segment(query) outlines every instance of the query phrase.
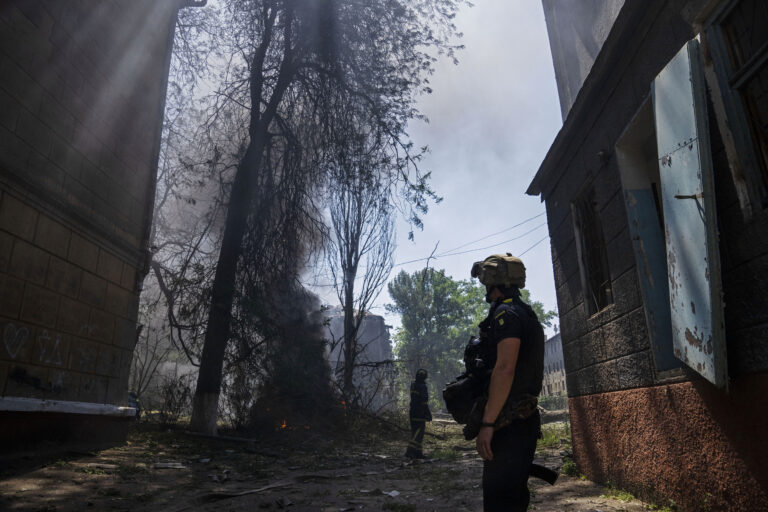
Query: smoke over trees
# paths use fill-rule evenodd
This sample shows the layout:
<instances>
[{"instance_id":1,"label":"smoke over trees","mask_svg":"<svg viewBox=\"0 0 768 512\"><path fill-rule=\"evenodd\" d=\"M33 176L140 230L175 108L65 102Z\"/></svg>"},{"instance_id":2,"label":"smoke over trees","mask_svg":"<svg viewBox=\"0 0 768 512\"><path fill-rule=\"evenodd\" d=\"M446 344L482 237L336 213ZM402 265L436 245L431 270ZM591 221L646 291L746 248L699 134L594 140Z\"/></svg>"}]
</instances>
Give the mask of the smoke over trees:
<instances>
[{"instance_id":1,"label":"smoke over trees","mask_svg":"<svg viewBox=\"0 0 768 512\"><path fill-rule=\"evenodd\" d=\"M322 408L323 382L329 382L323 359L322 329L313 313L319 305L300 285L299 274L334 240L341 296L350 313L350 334L370 301L381 287L391 264L392 215L399 210L417 227L430 199L437 199L417 164L422 150L413 145L405 131L408 121L421 117L414 105L416 95L430 92L428 78L439 55L455 60L453 19L462 0L253 0L247 1L223 0L208 7L182 10L177 37L169 109L183 111L186 130L168 128L167 169L175 169L177 182L159 191L158 212L175 206L187 228L177 230L166 218L155 224L171 228L156 238L152 281L164 298L173 341L199 368L190 428L215 434L222 391L242 407L228 408L238 422L246 421L256 400L253 390L275 402L286 398ZM355 303L354 280L367 253L366 272ZM190 83L208 92L200 103L190 101ZM300 390L292 377L300 367L309 377ZM339 244L341 233L354 225L354 241ZM349 352L352 363L357 349L350 337ZM361 217L362 223L345 214L345 208ZM183 214L189 204L197 207L194 214ZM315 398L309 401L304 390L313 389ZM346 243L352 252L339 249Z\"/></svg>"}]
</instances>

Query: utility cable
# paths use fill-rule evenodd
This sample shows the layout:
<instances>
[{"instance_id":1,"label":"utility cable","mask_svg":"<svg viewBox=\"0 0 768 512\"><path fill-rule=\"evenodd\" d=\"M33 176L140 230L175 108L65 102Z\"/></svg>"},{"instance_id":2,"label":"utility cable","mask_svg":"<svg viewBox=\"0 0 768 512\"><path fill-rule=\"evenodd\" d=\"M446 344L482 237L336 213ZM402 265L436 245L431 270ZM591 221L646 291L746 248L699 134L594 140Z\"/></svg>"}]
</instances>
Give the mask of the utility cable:
<instances>
[{"instance_id":1,"label":"utility cable","mask_svg":"<svg viewBox=\"0 0 768 512\"><path fill-rule=\"evenodd\" d=\"M445 254L445 253L440 256L444 257L453 256L458 255L465 254L477 251L490 249L519 239L544 226L546 226L546 222L540 224L524 233L516 237L488 246L479 248L471 249L464 251Z\"/></svg>"},{"instance_id":2,"label":"utility cable","mask_svg":"<svg viewBox=\"0 0 768 512\"><path fill-rule=\"evenodd\" d=\"M473 244L477 242L482 241L502 233L504 233L542 216L547 212L543 212L539 214L524 220L519 223L514 225L510 227L494 233L485 236L470 242L468 242L439 254L436 256L442 256L451 253L456 250L460 249Z\"/></svg>"}]
</instances>

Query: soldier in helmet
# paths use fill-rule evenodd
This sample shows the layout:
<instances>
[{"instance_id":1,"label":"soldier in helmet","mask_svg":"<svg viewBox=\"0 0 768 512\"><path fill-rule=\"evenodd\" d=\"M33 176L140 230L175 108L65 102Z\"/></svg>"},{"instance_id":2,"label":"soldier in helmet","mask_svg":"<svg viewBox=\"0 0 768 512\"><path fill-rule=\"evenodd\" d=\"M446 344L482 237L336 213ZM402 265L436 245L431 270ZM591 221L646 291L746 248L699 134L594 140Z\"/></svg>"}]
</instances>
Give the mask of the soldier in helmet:
<instances>
[{"instance_id":1,"label":"soldier in helmet","mask_svg":"<svg viewBox=\"0 0 768 512\"><path fill-rule=\"evenodd\" d=\"M428 404L428 392L426 384L426 379L428 375L427 370L423 369L419 369L416 373L415 379L411 385L410 392L410 409L409 413L411 428L411 435L405 455L407 458L424 458L422 447L422 442L425 431L425 423L432 420L432 416Z\"/></svg>"},{"instance_id":2,"label":"soldier in helmet","mask_svg":"<svg viewBox=\"0 0 768 512\"><path fill-rule=\"evenodd\" d=\"M480 324L481 342L486 345L486 366L492 369L487 384L487 397L475 446L484 461L482 481L484 511L526 511L530 498L527 482L540 430L540 420L536 401L542 386L544 347L544 332L533 309L520 299L520 289L525 285L525 268L521 260L508 253L504 255L493 255L473 265L471 277L477 277L486 288L486 300L490 305L488 317Z\"/></svg>"}]
</instances>

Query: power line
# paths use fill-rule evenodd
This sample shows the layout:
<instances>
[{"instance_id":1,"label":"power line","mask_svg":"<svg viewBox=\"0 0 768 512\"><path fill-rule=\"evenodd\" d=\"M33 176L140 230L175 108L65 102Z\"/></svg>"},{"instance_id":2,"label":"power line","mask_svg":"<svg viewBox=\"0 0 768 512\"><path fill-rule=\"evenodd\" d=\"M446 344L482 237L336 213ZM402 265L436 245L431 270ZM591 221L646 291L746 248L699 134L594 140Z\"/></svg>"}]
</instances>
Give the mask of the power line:
<instances>
[{"instance_id":1,"label":"power line","mask_svg":"<svg viewBox=\"0 0 768 512\"><path fill-rule=\"evenodd\" d=\"M503 245L512 241L517 240L546 225L546 221L545 223L540 224L519 236L488 246L480 248L471 249L464 251L447 254L443 254L442 257L452 256L470 253L476 251L485 250Z\"/></svg>"},{"instance_id":2,"label":"power line","mask_svg":"<svg viewBox=\"0 0 768 512\"><path fill-rule=\"evenodd\" d=\"M549 235L546 235L520 253L517 257L521 257L545 240L549 238ZM495 245L484 248L470 250L446 255L441 257L448 257L486 249L494 247L497 245L501 245L509 241L505 241ZM392 268L411 263L428 260L431 257L426 257L395 264ZM336 285L329 284L325 285L321 284L314 284L313 287L333 287ZM520 238L542 226L540 225L534 228L514 239ZM438 259L438 257L431 256L432 259ZM364 276L358 276L356 280L360 278ZM308 285L308 282L303 284Z\"/></svg>"},{"instance_id":3,"label":"power line","mask_svg":"<svg viewBox=\"0 0 768 512\"><path fill-rule=\"evenodd\" d=\"M543 212L539 214L524 220L519 223L514 225L510 227L494 233L485 236L470 242L461 245L449 250L444 251L436 256L442 256L453 252L454 251L475 243L492 237L497 235L511 230L544 215L547 212Z\"/></svg>"},{"instance_id":4,"label":"power line","mask_svg":"<svg viewBox=\"0 0 768 512\"><path fill-rule=\"evenodd\" d=\"M470 242L458 246L451 250L439 254L398 263L393 264L393 268L421 261L427 261L430 259L436 259L447 257L466 254L489 249L520 239L542 227L548 224L545 222L540 224L522 234L507 240L488 246L457 252L453 251L508 231L525 224L545 214L544 212L524 220L508 228L485 236ZM530 246L517 256L524 255L549 237L549 234ZM335 284L313 284L312 287L329 288L334 288ZM355 278L356 281L365 277L364 275L360 275ZM308 283L303 284L308 285Z\"/></svg>"},{"instance_id":5,"label":"power line","mask_svg":"<svg viewBox=\"0 0 768 512\"><path fill-rule=\"evenodd\" d=\"M546 236L535 243L527 249L520 254L519 256L522 256L535 247L540 243L550 237L548 235Z\"/></svg>"}]
</instances>

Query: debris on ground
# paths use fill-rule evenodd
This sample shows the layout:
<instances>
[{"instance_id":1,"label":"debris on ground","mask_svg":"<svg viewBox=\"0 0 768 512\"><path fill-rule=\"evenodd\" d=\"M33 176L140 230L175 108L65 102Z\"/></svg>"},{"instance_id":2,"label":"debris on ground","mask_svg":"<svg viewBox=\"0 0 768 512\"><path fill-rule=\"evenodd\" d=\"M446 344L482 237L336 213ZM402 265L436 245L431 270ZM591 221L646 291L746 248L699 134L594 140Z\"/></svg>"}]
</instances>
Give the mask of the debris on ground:
<instances>
[{"instance_id":1,"label":"debris on ground","mask_svg":"<svg viewBox=\"0 0 768 512\"><path fill-rule=\"evenodd\" d=\"M480 480L483 465L472 443L464 440L459 425L438 415L428 428L441 434L425 437L424 447L428 459L413 461L402 458L408 434L379 421L333 437L325 435L296 432L278 432L268 440L242 442L241 438L208 438L143 426L130 432L126 445L92 453L71 454L34 468L6 469L0 476L0 510L74 512L86 509L134 512L164 510L175 512L216 511L288 510L294 512L326 510L336 512L357 510L482 511ZM628 495L614 492L579 477L561 474L554 487L532 477L529 483L532 495L530 510L541 512L595 512L644 512L644 504ZM536 456L537 463L559 472L571 455L570 436L565 423L547 425Z\"/></svg>"}]
</instances>

